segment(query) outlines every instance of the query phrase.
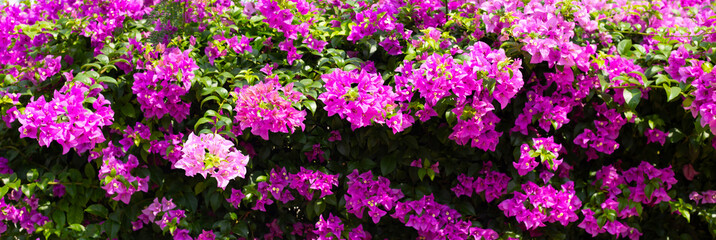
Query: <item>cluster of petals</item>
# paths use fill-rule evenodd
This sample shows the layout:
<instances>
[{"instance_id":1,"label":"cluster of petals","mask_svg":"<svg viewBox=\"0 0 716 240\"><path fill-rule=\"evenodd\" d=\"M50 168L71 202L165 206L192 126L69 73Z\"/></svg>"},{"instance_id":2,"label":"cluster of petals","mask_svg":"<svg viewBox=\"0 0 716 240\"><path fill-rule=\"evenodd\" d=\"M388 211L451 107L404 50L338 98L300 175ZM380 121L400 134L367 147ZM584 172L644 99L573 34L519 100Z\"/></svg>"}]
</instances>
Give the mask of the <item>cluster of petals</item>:
<instances>
[{"instance_id":1,"label":"cluster of petals","mask_svg":"<svg viewBox=\"0 0 716 240\"><path fill-rule=\"evenodd\" d=\"M708 190L708 191L699 192L693 191L689 196L689 198L697 203L704 204L711 204L716 203L716 191L712 190Z\"/></svg>"},{"instance_id":2,"label":"cluster of petals","mask_svg":"<svg viewBox=\"0 0 716 240\"><path fill-rule=\"evenodd\" d=\"M68 82L59 91L55 91L52 99L48 102L43 95L28 103L23 114L18 114L18 120L22 125L19 129L21 137L26 137L38 140L40 146L49 146L54 140L63 147L63 154L68 153L73 147L79 154L95 148L96 144L106 141L101 128L112 124L114 113L109 102L100 92L101 88L90 89L84 82L71 82L72 75L68 74Z\"/></svg>"},{"instance_id":3,"label":"cluster of petals","mask_svg":"<svg viewBox=\"0 0 716 240\"><path fill-rule=\"evenodd\" d=\"M658 143L662 145L662 146L665 144L668 133L666 133L658 129L649 129L645 131L645 135L647 138L647 143Z\"/></svg>"},{"instance_id":4,"label":"cluster of petals","mask_svg":"<svg viewBox=\"0 0 716 240\"><path fill-rule=\"evenodd\" d=\"M594 120L595 131L591 129L586 129L576 137L574 138L573 142L579 146L586 149L589 160L598 158L596 152L601 152L606 154L610 154L620 147L616 141L622 126L626 124L627 120L619 113L614 109L608 109L605 103L600 105L595 105L594 108L598 113L598 119Z\"/></svg>"},{"instance_id":5,"label":"cluster of petals","mask_svg":"<svg viewBox=\"0 0 716 240\"><path fill-rule=\"evenodd\" d=\"M125 155L120 148L113 145L111 145L101 151L102 157L102 166L101 166L98 174L99 178L102 183L102 188L106 191L108 196L112 196L112 199L116 201L121 201L127 204L129 203L133 194L139 191L147 192L148 190L149 176L143 178L131 175L131 171L139 166L138 158L131 154L127 154L127 160L125 162L120 159Z\"/></svg>"},{"instance_id":6,"label":"cluster of petals","mask_svg":"<svg viewBox=\"0 0 716 240\"><path fill-rule=\"evenodd\" d=\"M372 35L379 31L387 33L387 36L378 44L386 50L389 55L397 55L402 53L402 47L398 40L401 39L409 39L411 35L411 31L405 29L403 24L397 21L397 14L400 13L400 8L406 5L404 1L381 1L369 5L365 2L359 3L361 9L352 17L356 25L351 26L347 40L354 43ZM421 4L420 2L414 6L414 12L423 14L429 16L444 17L439 14L430 15L420 9ZM430 3L421 3L425 5Z\"/></svg>"},{"instance_id":7,"label":"cluster of petals","mask_svg":"<svg viewBox=\"0 0 716 240\"><path fill-rule=\"evenodd\" d=\"M380 74L372 73L362 70L344 71L340 69L336 69L332 72L321 76L325 83L326 92L322 93L318 98L326 105L324 109L328 112L328 116L337 115L351 123L351 126L354 130L358 128L371 125L372 123L385 124L392 128L401 130L406 128L412 124L413 120L409 115L395 115L401 117L400 121L393 121L389 116L395 113L401 113L400 109L396 101L397 94L392 90L390 86L384 85L384 81Z\"/></svg>"},{"instance_id":8,"label":"cluster of petals","mask_svg":"<svg viewBox=\"0 0 716 240\"><path fill-rule=\"evenodd\" d=\"M315 228L314 233L318 236L317 240L321 240L342 239L340 234L344 231L344 226L340 218L335 216L330 212L328 217L324 219L323 215L320 216L319 221L315 224Z\"/></svg>"},{"instance_id":9,"label":"cluster of petals","mask_svg":"<svg viewBox=\"0 0 716 240\"><path fill-rule=\"evenodd\" d=\"M520 157L519 162L512 164L518 170L518 174L522 176L535 169L539 163L535 159L539 156L545 167L553 171L556 171L563 160L559 159L559 153L563 146L554 142L553 136L546 138L534 138L533 141L532 146L526 143L520 147Z\"/></svg>"},{"instance_id":10,"label":"cluster of petals","mask_svg":"<svg viewBox=\"0 0 716 240\"><path fill-rule=\"evenodd\" d=\"M147 150L151 153L158 154L164 159L168 161L172 164L172 168L174 168L174 164L182 157L182 145L184 134L182 133L173 134L172 132L165 131L163 135L164 139L162 140L151 140L149 150Z\"/></svg>"},{"instance_id":11,"label":"cluster of petals","mask_svg":"<svg viewBox=\"0 0 716 240\"><path fill-rule=\"evenodd\" d=\"M246 197L245 196L241 190L237 189L232 189L230 196L228 199L226 199L233 207L238 209L242 200Z\"/></svg>"},{"instance_id":12,"label":"cluster of petals","mask_svg":"<svg viewBox=\"0 0 716 240\"><path fill-rule=\"evenodd\" d=\"M375 181L373 175L370 171L359 174L358 170L354 170L351 174L347 175L348 183L348 188L345 195L347 212L353 214L359 218L363 218L365 209L368 208L368 214L374 223L378 223L382 217L396 205L398 200L404 197L403 192L398 189L394 189L390 188L390 181L386 178L379 176Z\"/></svg>"},{"instance_id":13,"label":"cluster of petals","mask_svg":"<svg viewBox=\"0 0 716 240\"><path fill-rule=\"evenodd\" d=\"M642 161L637 167L631 168L625 171L620 170L611 165L604 166L596 174L595 184L601 190L606 192L606 199L600 205L601 209L614 211L617 218L624 219L634 216L639 216L643 204L653 205L662 202L667 202L671 200L666 191L670 189L677 181L670 166L659 170L647 162ZM595 217L595 213L592 209L586 208L581 211L585 217L578 226L593 236L607 232L612 235L626 237L633 239L638 239L642 234L635 228L629 226L615 219L611 220L607 220L603 226L598 225ZM628 196L621 197L620 194L627 193L624 189L628 189ZM627 205L622 206L625 201L629 201ZM647 185L650 185L650 190L647 190Z\"/></svg>"},{"instance_id":14,"label":"cluster of petals","mask_svg":"<svg viewBox=\"0 0 716 240\"><path fill-rule=\"evenodd\" d=\"M266 212L265 205L269 205L274 203L271 197L277 201L281 201L282 203L286 203L295 199L288 187L291 183L291 177L284 167L280 169L275 168L270 171L268 182L258 182L258 191L261 195L252 209Z\"/></svg>"},{"instance_id":15,"label":"cluster of petals","mask_svg":"<svg viewBox=\"0 0 716 240\"><path fill-rule=\"evenodd\" d=\"M8 159L4 157L0 157L0 174L11 174L14 172L8 165L9 161Z\"/></svg>"},{"instance_id":16,"label":"cluster of petals","mask_svg":"<svg viewBox=\"0 0 716 240\"><path fill-rule=\"evenodd\" d=\"M486 169L481 171L481 174L485 174L485 177L479 177L476 179L463 174L460 174L457 179L459 184L451 189L457 197L463 195L471 197L473 193L479 194L484 191L487 202L490 202L502 196L506 191L507 186L511 178L506 175L506 174L499 172ZM487 165L491 166L491 162Z\"/></svg>"},{"instance_id":17,"label":"cluster of petals","mask_svg":"<svg viewBox=\"0 0 716 240\"><path fill-rule=\"evenodd\" d=\"M152 223L156 223L163 231L168 225L177 226L182 218L186 217L184 210L178 209L174 209L178 206L173 203L172 199L162 198L161 203L158 198L155 198L153 203L143 209L141 214L137 217L137 221L132 222L132 226L134 231L141 229L145 224Z\"/></svg>"},{"instance_id":18,"label":"cluster of petals","mask_svg":"<svg viewBox=\"0 0 716 240\"><path fill-rule=\"evenodd\" d=\"M435 202L434 197L431 193L430 195L425 195L422 199L403 202L398 202L395 207L395 211L391 216L404 223L406 227L411 227L417 230L419 236L425 239L467 239L471 237L475 239L489 239L493 240L498 238L498 234L492 230L473 227L471 222L460 219L461 215L455 210L445 205Z\"/></svg>"},{"instance_id":19,"label":"cluster of petals","mask_svg":"<svg viewBox=\"0 0 716 240\"><path fill-rule=\"evenodd\" d=\"M143 67L146 71L133 74L134 80L132 87L133 94L136 94L140 107L146 118L160 118L168 114L177 120L182 121L187 117L191 103L185 102L180 98L189 91L194 76L193 72L199 68L194 59L189 56L190 49L182 52L179 48L169 48L163 52L161 58L153 62L149 62Z\"/></svg>"},{"instance_id":20,"label":"cluster of petals","mask_svg":"<svg viewBox=\"0 0 716 240\"><path fill-rule=\"evenodd\" d=\"M186 170L186 176L192 176L199 174L206 178L208 174L216 179L219 187L224 189L229 182L237 177L243 178L246 173L246 166L250 158L242 154L235 148L233 142L217 134L201 134L198 136L193 133L191 133L182 148L182 157L172 167Z\"/></svg>"},{"instance_id":21,"label":"cluster of petals","mask_svg":"<svg viewBox=\"0 0 716 240\"><path fill-rule=\"evenodd\" d=\"M333 175L324 173L320 171L307 169L300 167L300 171L295 174L291 174L291 182L289 186L291 188L297 190L300 195L304 196L307 200L311 201L314 195L311 190L321 191L320 198L333 194L332 190L333 186L338 186L338 179L339 175Z\"/></svg>"},{"instance_id":22,"label":"cluster of petals","mask_svg":"<svg viewBox=\"0 0 716 240\"><path fill-rule=\"evenodd\" d=\"M686 108L691 111L694 118L699 117L702 126L709 126L712 133L716 134L716 101L713 97L716 93L716 74L712 73L701 74L691 83L696 89L693 93L694 99L690 106ZM701 69L700 65L698 68Z\"/></svg>"},{"instance_id":23,"label":"cluster of petals","mask_svg":"<svg viewBox=\"0 0 716 240\"><path fill-rule=\"evenodd\" d=\"M552 127L556 130L569 122L568 114L576 107L581 105L583 100L589 95L590 91L598 86L599 82L597 76L589 76L585 74L575 74L570 68L566 68L562 71L557 70L555 73L545 73L545 83L541 83L534 73L530 79L529 83L535 83L526 94L527 98L522 113L520 113L515 121L515 125L512 130L519 132L525 135L529 135L529 125L533 123L533 119L537 118L538 126L543 130L549 132ZM554 91L547 90L554 85L557 87Z\"/></svg>"},{"instance_id":24,"label":"cluster of petals","mask_svg":"<svg viewBox=\"0 0 716 240\"><path fill-rule=\"evenodd\" d=\"M522 189L524 193L516 191L513 198L502 201L498 206L504 213L508 217L515 217L518 222L523 223L526 229L534 229L545 226L544 222L559 222L564 226L570 223L579 220L576 211L580 209L582 205L581 200L575 195L574 182L569 182L562 185L560 190L554 189L551 185L543 186L539 186L532 182L528 182L522 185Z\"/></svg>"},{"instance_id":25,"label":"cluster of petals","mask_svg":"<svg viewBox=\"0 0 716 240\"><path fill-rule=\"evenodd\" d=\"M133 144L138 146L141 140L149 140L151 136L151 129L147 126L141 123L137 122L134 127L128 126L124 129L123 139L118 142L122 145L122 147L125 152L129 150Z\"/></svg>"},{"instance_id":26,"label":"cluster of petals","mask_svg":"<svg viewBox=\"0 0 716 240\"><path fill-rule=\"evenodd\" d=\"M29 234L33 233L37 227L45 225L45 223L50 222L50 219L38 212L39 203L39 199L34 196L29 197L22 197L22 193L18 190L11 190L6 196L8 201L7 203L5 197L0 197L0 234L4 233L8 228L7 223L18 225L20 230L25 230ZM16 203L8 202L10 201L16 201Z\"/></svg>"},{"instance_id":27,"label":"cluster of petals","mask_svg":"<svg viewBox=\"0 0 716 240\"><path fill-rule=\"evenodd\" d=\"M301 167L299 172L294 174L287 172L285 168L280 169L276 168L272 169L269 175L268 182L258 182L258 191L261 195L260 199L258 200L253 208L255 210L265 211L265 205L269 205L273 203L272 198L283 203L286 203L295 199L290 189L296 190L300 195L305 197L309 201L313 199L315 191L320 191L320 198L333 194L332 188L338 185L338 175L327 174L317 170L312 170Z\"/></svg>"},{"instance_id":28,"label":"cluster of petals","mask_svg":"<svg viewBox=\"0 0 716 240\"><path fill-rule=\"evenodd\" d=\"M646 204L657 204L660 202L665 202L672 201L666 191L670 189L677 181L674 173L670 166L662 169L658 169L646 161L642 161L639 166L628 169L622 173L624 179L627 184L633 183L637 186L630 186L629 189L631 194L630 194L629 198L634 201ZM646 189L647 184L655 186L651 196L647 196Z\"/></svg>"},{"instance_id":29,"label":"cluster of petals","mask_svg":"<svg viewBox=\"0 0 716 240\"><path fill-rule=\"evenodd\" d=\"M432 108L442 99L454 96L456 103L455 108L451 110L457 117L457 123L453 128L453 133L448 137L463 146L469 142L471 146L485 150L494 150L502 133L496 132L495 127L500 120L493 112L494 108L492 101L497 101L503 109L524 85L521 72L521 59L513 60L506 57L504 49L493 50L485 42L478 42L468 48L467 59L460 64L449 55L434 54L427 56L425 60L419 67L414 69L411 62L407 62L401 67L395 70L401 74L396 76L396 89L401 99L411 100L413 93L418 93L425 102L423 108L414 114L423 122L438 114ZM486 86L494 80L494 89L490 89Z\"/></svg>"},{"instance_id":30,"label":"cluster of petals","mask_svg":"<svg viewBox=\"0 0 716 240\"><path fill-rule=\"evenodd\" d=\"M265 140L269 140L269 132L274 132L293 133L295 129L299 127L303 130L305 128L304 121L307 113L303 110L298 110L291 105L294 103L299 103L304 94L293 90L293 84L290 83L282 87L275 78L268 78L265 82L261 82L255 85L247 86L235 90L238 97L235 109L237 113L235 118L238 122L241 130L251 127L251 133L261 137Z\"/></svg>"},{"instance_id":31,"label":"cluster of petals","mask_svg":"<svg viewBox=\"0 0 716 240\"><path fill-rule=\"evenodd\" d=\"M597 220L594 216L595 213L590 209L587 208L582 210L582 212L585 216L582 222L577 226L583 229L588 233L592 235L592 237L596 237L598 234L608 232L608 233L616 236L617 238L622 237L628 237L632 240L638 240L642 234L638 229L629 226L623 223L616 220L607 220L604 225L600 227Z\"/></svg>"}]
</instances>

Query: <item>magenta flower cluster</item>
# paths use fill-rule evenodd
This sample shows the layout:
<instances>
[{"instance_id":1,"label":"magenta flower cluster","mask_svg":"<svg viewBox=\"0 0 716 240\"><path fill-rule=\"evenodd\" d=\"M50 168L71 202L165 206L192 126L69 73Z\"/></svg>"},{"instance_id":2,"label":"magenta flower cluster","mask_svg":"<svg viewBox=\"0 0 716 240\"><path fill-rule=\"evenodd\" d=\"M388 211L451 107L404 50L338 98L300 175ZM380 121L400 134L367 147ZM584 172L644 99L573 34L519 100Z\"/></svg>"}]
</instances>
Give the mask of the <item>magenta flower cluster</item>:
<instances>
[{"instance_id":1,"label":"magenta flower cluster","mask_svg":"<svg viewBox=\"0 0 716 240\"><path fill-rule=\"evenodd\" d=\"M151 223L155 223L163 230L168 226L177 226L181 220L181 219L186 217L184 210L174 208L178 207L173 203L172 199L162 198L161 203L158 198L155 198L153 203L152 203L144 209L143 209L141 214L137 217L137 221L132 222L133 230L136 231L142 228L146 224Z\"/></svg>"},{"instance_id":2,"label":"magenta flower cluster","mask_svg":"<svg viewBox=\"0 0 716 240\"><path fill-rule=\"evenodd\" d=\"M309 201L313 199L313 190L317 191L321 191L319 198L334 194L331 189L335 186L338 186L338 179L339 175L333 175L324 173L320 171L305 169L304 167L300 167L300 172L291 175L292 179L289 185L289 187L296 190L300 195L305 197Z\"/></svg>"},{"instance_id":3,"label":"magenta flower cluster","mask_svg":"<svg viewBox=\"0 0 716 240\"><path fill-rule=\"evenodd\" d=\"M347 212L353 214L357 217L362 219L364 215L364 210L368 208L368 216L372 219L374 223L378 223L382 217L396 205L399 199L403 198L403 193L398 189L394 189L390 188L390 181L386 178L379 176L375 181L373 174L369 171L364 173L360 173L355 169L351 174L347 175L348 183L348 188L345 195Z\"/></svg>"},{"instance_id":4,"label":"magenta flower cluster","mask_svg":"<svg viewBox=\"0 0 716 240\"><path fill-rule=\"evenodd\" d=\"M625 219L634 216L640 216L642 209L642 203L651 205L663 202L672 201L666 191L670 189L677 181L671 168L658 169L646 162L641 162L639 166L631 168L625 171L621 171L612 165L604 166L601 170L597 171L595 183L600 189L606 193L606 199L601 204L600 211L610 211L614 213L615 219L608 219L603 226L597 225L596 212L589 208L581 210L585 217L578 226L593 236L607 232L612 235L619 236L628 237L632 239L637 239L643 234L635 228L629 226L619 221L615 218ZM620 199L626 197L630 203L620 208Z\"/></svg>"},{"instance_id":5,"label":"magenta flower cluster","mask_svg":"<svg viewBox=\"0 0 716 240\"><path fill-rule=\"evenodd\" d=\"M14 172L8 165L9 161L7 158L1 157L0 158L0 174L11 174Z\"/></svg>"},{"instance_id":6,"label":"magenta flower cluster","mask_svg":"<svg viewBox=\"0 0 716 240\"><path fill-rule=\"evenodd\" d=\"M596 130L586 129L580 134L574 138L573 142L583 148L587 149L588 160L599 158L598 157L596 152L608 154L612 153L621 146L616 141L616 140L623 125L627 123L626 119L614 109L608 109L605 103L600 105L595 105L594 108L598 113L598 119L594 121L594 126Z\"/></svg>"},{"instance_id":7,"label":"magenta flower cluster","mask_svg":"<svg viewBox=\"0 0 716 240\"><path fill-rule=\"evenodd\" d=\"M150 143L149 152L155 154L159 154L164 159L168 161L172 164L173 169L176 163L182 156L182 146L184 134L180 133L174 134L169 131L163 133L165 138L162 140L151 140Z\"/></svg>"},{"instance_id":8,"label":"magenta flower cluster","mask_svg":"<svg viewBox=\"0 0 716 240\"><path fill-rule=\"evenodd\" d=\"M242 154L234 147L234 143L217 134L201 134L198 136L193 133L191 133L182 148L182 157L172 167L186 170L186 176L192 176L199 174L205 178L210 175L217 180L218 187L225 189L226 185L232 180L238 177L244 178L246 171L246 166L250 158Z\"/></svg>"},{"instance_id":9,"label":"magenta flower cluster","mask_svg":"<svg viewBox=\"0 0 716 240\"><path fill-rule=\"evenodd\" d=\"M124 152L128 151L131 147L133 145L139 146L140 140L149 140L151 136L151 131L149 127L141 123L137 122L134 127L129 126L128 125L124 131L123 138L119 142L122 146Z\"/></svg>"},{"instance_id":10,"label":"magenta flower cluster","mask_svg":"<svg viewBox=\"0 0 716 240\"><path fill-rule=\"evenodd\" d=\"M235 110L237 113L235 118L238 122L241 130L251 127L251 133L255 135L260 136L265 140L269 140L269 132L274 132L293 133L295 129L299 127L303 130L305 126L303 122L306 116L306 112L293 107L292 103L300 103L303 94L293 90L293 84L290 83L285 86L281 86L276 78L267 78L267 80L254 85L247 85L242 88L236 88L237 98Z\"/></svg>"},{"instance_id":11,"label":"magenta flower cluster","mask_svg":"<svg viewBox=\"0 0 716 240\"><path fill-rule=\"evenodd\" d=\"M519 175L523 176L535 169L539 163L535 161L536 157L540 157L540 162L549 170L556 171L563 160L559 158L559 153L562 149L562 145L555 143L553 137L551 136L547 138L534 138L532 141L532 146L526 143L520 147L520 157L519 162L512 164L517 170Z\"/></svg>"},{"instance_id":12,"label":"magenta flower cluster","mask_svg":"<svg viewBox=\"0 0 716 240\"><path fill-rule=\"evenodd\" d=\"M460 64L450 55L433 54L427 57L418 69L413 69L413 62L407 62L396 71L402 74L396 77L396 91L400 93L401 99L410 100L415 92L419 93L421 98L425 100L423 107L414 114L422 121L426 121L437 114L433 108L439 100L452 96L455 100L455 108L451 110L457 117L457 123L453 128L453 133L448 137L463 146L469 142L471 146L486 150L494 151L501 133L495 131L496 124L501 120L492 112L495 108L491 101L496 100L503 109L523 86L522 74L519 70L521 66L521 61L507 58L503 49L493 50L484 42L478 42L469 48L468 59ZM490 81L495 83L493 90L487 87Z\"/></svg>"},{"instance_id":13,"label":"magenta flower cluster","mask_svg":"<svg viewBox=\"0 0 716 240\"><path fill-rule=\"evenodd\" d=\"M285 168L277 169L279 168L272 169L269 175L268 182L258 182L258 191L261 195L253 209L255 210L266 211L265 206L274 202L270 197L283 203L286 203L295 199L290 189L296 190L300 195L305 197L309 201L313 199L315 191L320 191L320 198L333 194L332 188L338 185L338 175L327 174L317 170L312 170L301 167L300 171L294 174L287 172Z\"/></svg>"},{"instance_id":14,"label":"magenta flower cluster","mask_svg":"<svg viewBox=\"0 0 716 240\"><path fill-rule=\"evenodd\" d=\"M327 105L323 108L328 112L328 116L337 115L351 123L351 129L355 129L373 124L386 124L393 129L394 132L401 131L411 125L414 120L409 115L403 116L396 102L397 95L389 86L384 85L384 81L380 75L376 73L372 73L362 70L344 71L340 69L336 69L329 74L325 74L321 77L325 83L326 91L317 98ZM393 121L393 117L397 117L397 121Z\"/></svg>"},{"instance_id":15,"label":"magenta flower cluster","mask_svg":"<svg viewBox=\"0 0 716 240\"><path fill-rule=\"evenodd\" d=\"M109 102L100 92L103 88L91 88L83 82L72 82L72 75L68 73L68 82L59 91L55 91L52 99L48 102L43 95L28 103L23 113L17 116L18 120L22 125L19 129L21 137L37 139L40 146L49 146L54 140L63 147L63 154L67 154L71 148L80 154L95 148L97 144L105 142L105 138L101 128L112 124L114 114Z\"/></svg>"},{"instance_id":16,"label":"magenta flower cluster","mask_svg":"<svg viewBox=\"0 0 716 240\"><path fill-rule=\"evenodd\" d=\"M477 179L464 174L460 174L457 179L459 183L451 189L457 197L463 196L471 197L473 193L479 194L485 191L485 198L488 203L502 196L506 191L507 186L511 178L505 174L500 172L489 170L493 163L489 162L485 164L485 168L479 174L485 174L485 177L477 177Z\"/></svg>"},{"instance_id":17,"label":"magenta flower cluster","mask_svg":"<svg viewBox=\"0 0 716 240\"><path fill-rule=\"evenodd\" d=\"M523 109L515 121L515 125L511 130L521 133L528 136L530 132L530 126L536 118L539 128L545 131L549 131L553 127L555 131L571 121L567 115L572 112L575 107L581 107L583 101L589 94L591 90L598 87L599 82L597 76L590 76L586 74L579 74L575 75L571 68L566 68L562 71L557 70L557 73L545 73L545 82L541 82L534 73L528 82L532 85L526 94L527 100ZM549 87L556 85L555 91L549 91ZM536 131L532 128L532 132Z\"/></svg>"},{"instance_id":18,"label":"magenta flower cluster","mask_svg":"<svg viewBox=\"0 0 716 240\"><path fill-rule=\"evenodd\" d=\"M132 87L133 93L137 95L137 99L146 118L161 118L167 114L170 115L178 121L182 121L187 117L191 103L185 102L181 99L190 89L194 76L193 72L199 68L193 58L189 56L190 50L181 51L179 48L169 48L161 53L161 58L157 60L149 60L141 68L146 71L133 74L135 82ZM142 54L144 49L138 49ZM158 55L156 52L152 55Z\"/></svg>"},{"instance_id":19,"label":"magenta flower cluster","mask_svg":"<svg viewBox=\"0 0 716 240\"><path fill-rule=\"evenodd\" d=\"M8 201L6 201L5 197L0 198L0 234L4 233L8 228L7 223L19 225L20 229L25 231L29 234L34 232L37 227L45 225L45 223L50 222L50 219L38 212L39 203L39 199L34 196L29 197L22 197L22 193L18 190L11 190L6 196Z\"/></svg>"},{"instance_id":20,"label":"magenta flower cluster","mask_svg":"<svg viewBox=\"0 0 716 240\"><path fill-rule=\"evenodd\" d=\"M321 214L318 222L316 223L314 233L318 236L317 240L324 240L341 239L341 234L344 230L344 226L339 218L331 213L329 215L325 220Z\"/></svg>"},{"instance_id":21,"label":"magenta flower cluster","mask_svg":"<svg viewBox=\"0 0 716 240\"><path fill-rule=\"evenodd\" d=\"M716 191L714 190L707 190L709 191L697 192L692 192L689 196L689 198L699 204L711 204L716 203Z\"/></svg>"},{"instance_id":22,"label":"magenta flower cluster","mask_svg":"<svg viewBox=\"0 0 716 240\"><path fill-rule=\"evenodd\" d=\"M528 182L522 185L523 192L514 191L513 198L502 201L498 206L504 213L508 217L515 217L517 221L523 224L526 229L535 229L546 226L544 222L559 222L564 226L579 219L576 212L582 207L582 201L575 195L574 182L569 182L562 185L560 190L554 189L551 185L539 186L532 182Z\"/></svg>"},{"instance_id":23,"label":"magenta flower cluster","mask_svg":"<svg viewBox=\"0 0 716 240\"><path fill-rule=\"evenodd\" d=\"M414 200L403 202L398 202L395 207L395 211L391 216L401 221L407 227L411 227L417 230L419 236L425 239L467 239L472 236L475 239L488 239L493 240L498 238L498 234L492 230L472 227L471 221L461 220L461 215L455 210L445 205L435 202L433 194L423 196L421 200Z\"/></svg>"},{"instance_id":24,"label":"magenta flower cluster","mask_svg":"<svg viewBox=\"0 0 716 240\"><path fill-rule=\"evenodd\" d=\"M108 196L112 196L112 199L116 201L121 201L127 204L129 203L133 194L139 191L148 192L149 175L143 178L134 176L131 173L132 170L139 166L138 158L131 154L126 154L127 158L126 162L121 160L125 154L121 149L113 145L111 145L101 151L102 159L102 165L99 171L98 175L102 185L101 187L106 191Z\"/></svg>"}]
</instances>

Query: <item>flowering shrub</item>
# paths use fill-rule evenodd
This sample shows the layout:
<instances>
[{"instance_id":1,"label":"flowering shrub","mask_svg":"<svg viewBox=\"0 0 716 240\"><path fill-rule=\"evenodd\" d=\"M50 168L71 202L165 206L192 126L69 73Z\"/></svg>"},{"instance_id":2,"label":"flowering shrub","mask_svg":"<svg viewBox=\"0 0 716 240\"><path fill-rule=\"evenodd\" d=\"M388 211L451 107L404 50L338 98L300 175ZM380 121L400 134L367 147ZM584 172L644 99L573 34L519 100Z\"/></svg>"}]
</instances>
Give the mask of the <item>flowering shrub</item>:
<instances>
[{"instance_id":1,"label":"flowering shrub","mask_svg":"<svg viewBox=\"0 0 716 240\"><path fill-rule=\"evenodd\" d=\"M541 1L291 0L25 0L0 6L0 239L451 239L707 239L716 237L716 110L714 62L716 58L716 5L708 1Z\"/></svg>"}]
</instances>

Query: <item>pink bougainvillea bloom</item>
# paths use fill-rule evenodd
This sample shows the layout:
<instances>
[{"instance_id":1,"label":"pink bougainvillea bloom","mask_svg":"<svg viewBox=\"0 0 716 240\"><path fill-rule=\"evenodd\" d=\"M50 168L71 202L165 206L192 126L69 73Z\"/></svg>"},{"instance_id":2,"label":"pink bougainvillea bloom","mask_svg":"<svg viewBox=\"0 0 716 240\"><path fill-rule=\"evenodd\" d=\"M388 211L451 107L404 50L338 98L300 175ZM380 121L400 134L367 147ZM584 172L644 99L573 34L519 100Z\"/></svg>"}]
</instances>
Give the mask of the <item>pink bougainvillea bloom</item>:
<instances>
[{"instance_id":1,"label":"pink bougainvillea bloom","mask_svg":"<svg viewBox=\"0 0 716 240\"><path fill-rule=\"evenodd\" d=\"M234 208L239 208L239 206L242 200L245 196L242 192L241 190L236 189L232 189L232 191L229 199L226 200L234 206Z\"/></svg>"},{"instance_id":2,"label":"pink bougainvillea bloom","mask_svg":"<svg viewBox=\"0 0 716 240\"><path fill-rule=\"evenodd\" d=\"M651 142L659 143L663 146L665 143L667 134L660 130L656 129L650 129L646 130L645 135L647 138L647 143L653 143Z\"/></svg>"},{"instance_id":3,"label":"pink bougainvillea bloom","mask_svg":"<svg viewBox=\"0 0 716 240\"><path fill-rule=\"evenodd\" d=\"M8 165L8 159L4 158L5 157L0 157L0 174L12 174L13 172L13 171Z\"/></svg>"},{"instance_id":4,"label":"pink bougainvillea bloom","mask_svg":"<svg viewBox=\"0 0 716 240\"><path fill-rule=\"evenodd\" d=\"M694 177L700 174L696 171L691 163L688 164L684 165L683 169L683 173L685 178L690 181L693 181Z\"/></svg>"},{"instance_id":5,"label":"pink bougainvillea bloom","mask_svg":"<svg viewBox=\"0 0 716 240\"><path fill-rule=\"evenodd\" d=\"M198 236L197 236L196 240L214 240L216 236L215 235L212 230L203 230L201 234Z\"/></svg>"},{"instance_id":6,"label":"pink bougainvillea bloom","mask_svg":"<svg viewBox=\"0 0 716 240\"><path fill-rule=\"evenodd\" d=\"M208 174L216 179L219 187L224 189L229 181L237 177L243 177L246 173L246 166L249 160L248 156L242 155L238 150L234 148L234 144L230 141L217 134L201 134L198 136L191 132L188 139L184 144L182 150L183 156L172 166L186 171L186 176L192 176L199 174L206 178Z\"/></svg>"},{"instance_id":7,"label":"pink bougainvillea bloom","mask_svg":"<svg viewBox=\"0 0 716 240\"><path fill-rule=\"evenodd\" d=\"M238 122L241 130L251 127L251 133L255 135L259 136L265 140L269 140L269 132L274 132L293 133L295 129L299 127L303 130L305 126L303 122L307 113L302 110L295 109L292 104L300 101L303 95L299 92L293 90L293 84L291 83L282 87L277 80L269 78L266 82L262 82L252 86L245 86L235 90L238 97L235 110L237 113L235 118Z\"/></svg>"}]
</instances>

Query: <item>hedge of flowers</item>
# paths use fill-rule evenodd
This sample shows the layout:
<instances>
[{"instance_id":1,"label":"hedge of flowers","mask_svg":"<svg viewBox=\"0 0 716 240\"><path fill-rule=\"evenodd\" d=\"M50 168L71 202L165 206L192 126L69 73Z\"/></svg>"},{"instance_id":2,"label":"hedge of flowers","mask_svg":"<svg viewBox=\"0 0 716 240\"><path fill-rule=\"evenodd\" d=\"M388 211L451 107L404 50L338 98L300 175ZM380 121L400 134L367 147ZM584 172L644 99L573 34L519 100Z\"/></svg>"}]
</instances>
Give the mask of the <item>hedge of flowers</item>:
<instances>
[{"instance_id":1,"label":"hedge of flowers","mask_svg":"<svg viewBox=\"0 0 716 240\"><path fill-rule=\"evenodd\" d=\"M422 239L707 239L716 237L716 6L711 1L501 0L452 0L446 1L380 0L24 0L0 5L0 239Z\"/></svg>"}]
</instances>

